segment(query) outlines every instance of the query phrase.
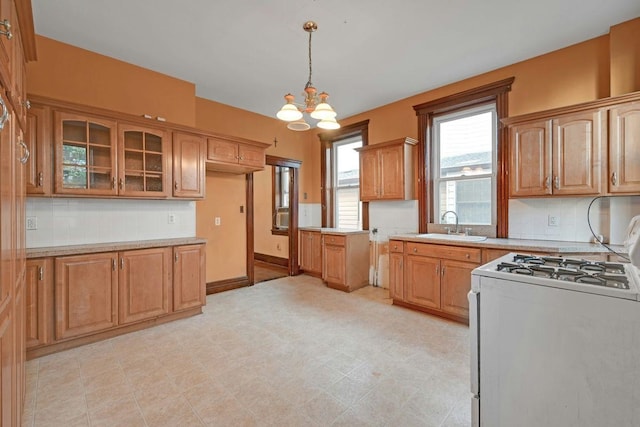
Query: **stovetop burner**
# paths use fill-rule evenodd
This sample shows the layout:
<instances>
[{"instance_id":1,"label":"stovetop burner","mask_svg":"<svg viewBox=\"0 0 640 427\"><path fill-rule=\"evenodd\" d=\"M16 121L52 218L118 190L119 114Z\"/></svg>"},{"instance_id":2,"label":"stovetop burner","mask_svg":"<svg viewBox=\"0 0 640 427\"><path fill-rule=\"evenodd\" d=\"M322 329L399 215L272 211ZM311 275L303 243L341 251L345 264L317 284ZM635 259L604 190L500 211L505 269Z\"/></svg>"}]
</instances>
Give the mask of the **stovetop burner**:
<instances>
[{"instance_id":1,"label":"stovetop burner","mask_svg":"<svg viewBox=\"0 0 640 427\"><path fill-rule=\"evenodd\" d=\"M623 264L607 262L590 261L557 257L550 257L516 254L513 258L513 262L502 262L497 265L497 270L517 274L595 285L623 289L629 289L629 282Z\"/></svg>"}]
</instances>

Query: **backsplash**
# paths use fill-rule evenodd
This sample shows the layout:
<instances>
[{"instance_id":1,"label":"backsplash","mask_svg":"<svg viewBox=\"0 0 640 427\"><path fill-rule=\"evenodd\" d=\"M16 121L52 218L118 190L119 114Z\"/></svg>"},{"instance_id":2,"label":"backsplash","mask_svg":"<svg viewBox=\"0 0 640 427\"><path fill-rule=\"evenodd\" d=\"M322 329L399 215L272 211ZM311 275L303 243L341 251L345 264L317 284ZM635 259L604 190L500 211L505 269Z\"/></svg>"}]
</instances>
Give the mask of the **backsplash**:
<instances>
[{"instance_id":1,"label":"backsplash","mask_svg":"<svg viewBox=\"0 0 640 427\"><path fill-rule=\"evenodd\" d=\"M195 202L178 200L146 200L63 198L35 198L29 197L26 201L26 219L35 218L37 223L37 230L26 230L26 244L28 248L140 240L189 237L195 237Z\"/></svg>"},{"instance_id":2,"label":"backsplash","mask_svg":"<svg viewBox=\"0 0 640 427\"><path fill-rule=\"evenodd\" d=\"M369 203L369 220L370 230L377 229L376 241L381 242L388 241L390 235L409 233L418 233L418 204L417 200L410 200L408 201L373 201Z\"/></svg>"},{"instance_id":3,"label":"backsplash","mask_svg":"<svg viewBox=\"0 0 640 427\"><path fill-rule=\"evenodd\" d=\"M299 203L298 218L298 223L299 227L304 227L321 226L322 221L321 212L321 204L317 203L316 204L310 203Z\"/></svg>"},{"instance_id":4,"label":"backsplash","mask_svg":"<svg viewBox=\"0 0 640 427\"><path fill-rule=\"evenodd\" d=\"M509 238L587 242L593 241L593 237L589 228L587 220L587 209L594 197L584 198L551 198L529 199L510 199L509 204ZM640 214L640 197L634 196L624 196L622 197L607 197L596 200L592 205L590 218L593 229L596 234L603 235L606 241L612 244L623 244L627 226L633 216ZM554 223L558 225L549 225Z\"/></svg>"}]
</instances>

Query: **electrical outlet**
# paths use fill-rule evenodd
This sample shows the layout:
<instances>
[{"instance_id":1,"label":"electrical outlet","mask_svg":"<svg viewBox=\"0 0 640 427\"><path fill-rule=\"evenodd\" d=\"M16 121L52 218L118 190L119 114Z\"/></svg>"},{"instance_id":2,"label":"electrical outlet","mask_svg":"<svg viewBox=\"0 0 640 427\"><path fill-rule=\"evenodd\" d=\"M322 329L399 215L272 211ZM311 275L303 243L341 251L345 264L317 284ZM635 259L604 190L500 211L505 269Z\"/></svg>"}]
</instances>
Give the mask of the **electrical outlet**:
<instances>
[{"instance_id":1,"label":"electrical outlet","mask_svg":"<svg viewBox=\"0 0 640 427\"><path fill-rule=\"evenodd\" d=\"M26 230L37 230L37 217L26 217Z\"/></svg>"},{"instance_id":2,"label":"electrical outlet","mask_svg":"<svg viewBox=\"0 0 640 427\"><path fill-rule=\"evenodd\" d=\"M214 219L214 223L216 226L220 226L221 224L221 218L219 217L215 217Z\"/></svg>"},{"instance_id":3,"label":"electrical outlet","mask_svg":"<svg viewBox=\"0 0 640 427\"><path fill-rule=\"evenodd\" d=\"M168 214L168 224L175 224L176 220L176 215L174 214Z\"/></svg>"},{"instance_id":4,"label":"electrical outlet","mask_svg":"<svg viewBox=\"0 0 640 427\"><path fill-rule=\"evenodd\" d=\"M548 226L556 227L560 225L560 221L558 217L554 215L548 215Z\"/></svg>"}]
</instances>

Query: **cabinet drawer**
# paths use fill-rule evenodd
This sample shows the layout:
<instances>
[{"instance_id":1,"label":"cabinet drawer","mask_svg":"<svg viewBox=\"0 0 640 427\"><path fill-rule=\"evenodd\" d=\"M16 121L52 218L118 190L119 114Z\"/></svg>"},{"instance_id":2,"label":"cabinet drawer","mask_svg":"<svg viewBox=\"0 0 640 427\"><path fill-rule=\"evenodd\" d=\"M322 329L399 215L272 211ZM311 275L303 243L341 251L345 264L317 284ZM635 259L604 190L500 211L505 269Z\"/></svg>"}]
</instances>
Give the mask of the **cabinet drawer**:
<instances>
[{"instance_id":1,"label":"cabinet drawer","mask_svg":"<svg viewBox=\"0 0 640 427\"><path fill-rule=\"evenodd\" d=\"M403 243L402 241L394 240L390 240L389 243L389 251L393 253L403 253Z\"/></svg>"},{"instance_id":2,"label":"cabinet drawer","mask_svg":"<svg viewBox=\"0 0 640 427\"><path fill-rule=\"evenodd\" d=\"M407 242L407 253L422 256L427 256L431 257L480 263L481 259L481 249L477 248L472 248L452 246L418 243L412 242Z\"/></svg>"},{"instance_id":3,"label":"cabinet drawer","mask_svg":"<svg viewBox=\"0 0 640 427\"><path fill-rule=\"evenodd\" d=\"M337 246L345 246L346 242L346 236L341 235L337 235L325 234L324 236L324 240L325 244L327 244Z\"/></svg>"}]
</instances>

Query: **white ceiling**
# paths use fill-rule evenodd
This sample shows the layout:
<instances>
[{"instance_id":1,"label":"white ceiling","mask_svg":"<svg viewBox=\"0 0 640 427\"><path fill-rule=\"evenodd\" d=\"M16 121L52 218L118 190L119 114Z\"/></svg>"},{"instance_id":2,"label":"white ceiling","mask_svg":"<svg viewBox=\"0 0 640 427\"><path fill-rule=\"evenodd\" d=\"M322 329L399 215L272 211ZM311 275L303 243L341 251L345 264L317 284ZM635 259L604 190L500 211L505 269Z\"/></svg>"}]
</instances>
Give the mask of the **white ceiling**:
<instances>
[{"instance_id":1,"label":"white ceiling","mask_svg":"<svg viewBox=\"0 0 640 427\"><path fill-rule=\"evenodd\" d=\"M283 95L291 91L299 101L308 76L308 34L301 29L306 20L315 20L320 28L312 35L313 82L319 91L327 91L340 119L453 82L608 33L611 26L640 16L640 0L385 0L54 0L32 0L36 33L169 75L195 83L198 96L272 117L284 102Z\"/></svg>"}]
</instances>

